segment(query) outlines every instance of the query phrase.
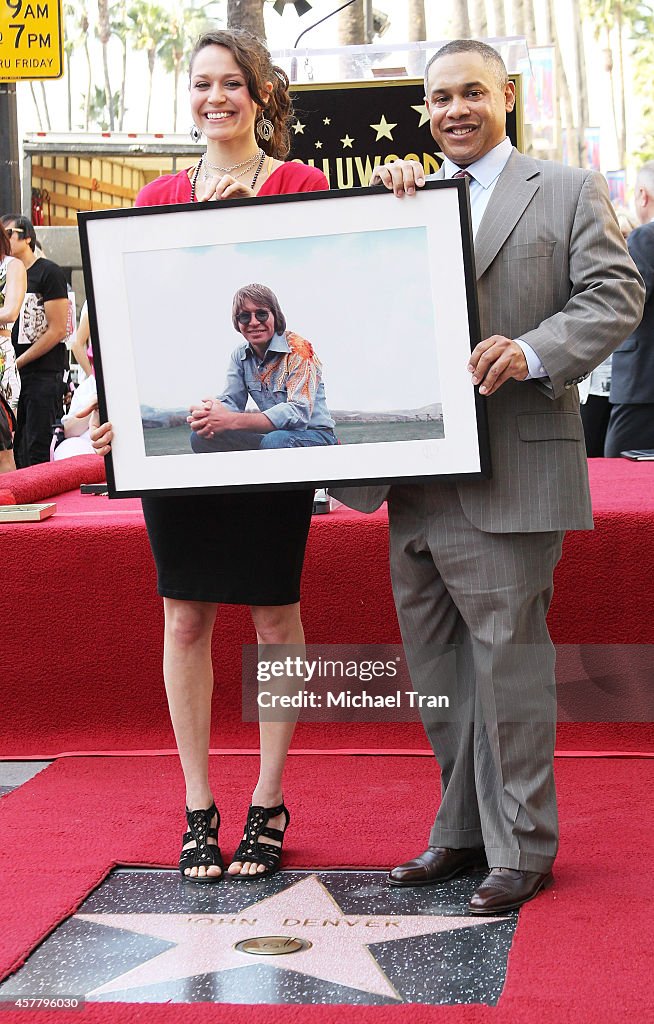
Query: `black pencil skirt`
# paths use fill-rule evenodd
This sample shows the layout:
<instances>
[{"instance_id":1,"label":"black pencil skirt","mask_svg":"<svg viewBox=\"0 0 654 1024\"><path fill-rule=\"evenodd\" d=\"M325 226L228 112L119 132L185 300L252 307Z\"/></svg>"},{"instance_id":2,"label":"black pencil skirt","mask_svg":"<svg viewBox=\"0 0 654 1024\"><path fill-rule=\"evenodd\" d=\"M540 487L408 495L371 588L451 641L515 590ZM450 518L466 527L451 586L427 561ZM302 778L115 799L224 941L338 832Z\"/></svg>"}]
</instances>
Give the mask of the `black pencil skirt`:
<instances>
[{"instance_id":1,"label":"black pencil skirt","mask_svg":"<svg viewBox=\"0 0 654 1024\"><path fill-rule=\"evenodd\" d=\"M163 496L143 497L142 503L150 544L156 564L159 596L175 599L264 606L292 604L300 600L300 581L313 504L313 489L233 494Z\"/></svg>"}]
</instances>

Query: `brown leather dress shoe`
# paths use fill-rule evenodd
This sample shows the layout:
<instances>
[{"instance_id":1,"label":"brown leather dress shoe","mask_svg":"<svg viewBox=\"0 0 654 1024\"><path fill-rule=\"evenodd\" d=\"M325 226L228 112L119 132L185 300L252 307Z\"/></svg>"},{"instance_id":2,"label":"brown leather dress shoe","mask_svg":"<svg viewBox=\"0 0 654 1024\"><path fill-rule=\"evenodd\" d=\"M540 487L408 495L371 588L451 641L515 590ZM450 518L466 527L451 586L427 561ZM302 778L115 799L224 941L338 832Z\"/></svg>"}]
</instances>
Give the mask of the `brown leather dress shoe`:
<instances>
[{"instance_id":1,"label":"brown leather dress shoe","mask_svg":"<svg viewBox=\"0 0 654 1024\"><path fill-rule=\"evenodd\" d=\"M504 868L493 868L488 876L472 895L469 904L469 911L474 914L486 914L502 913L516 909L535 897L540 891L553 883L553 876L551 872L542 873Z\"/></svg>"},{"instance_id":2,"label":"brown leather dress shoe","mask_svg":"<svg viewBox=\"0 0 654 1024\"><path fill-rule=\"evenodd\" d=\"M445 881L476 868L488 868L484 848L464 848L458 849L433 846L429 846L427 850L414 859L392 869L388 875L389 885L401 887L421 886Z\"/></svg>"}]
</instances>

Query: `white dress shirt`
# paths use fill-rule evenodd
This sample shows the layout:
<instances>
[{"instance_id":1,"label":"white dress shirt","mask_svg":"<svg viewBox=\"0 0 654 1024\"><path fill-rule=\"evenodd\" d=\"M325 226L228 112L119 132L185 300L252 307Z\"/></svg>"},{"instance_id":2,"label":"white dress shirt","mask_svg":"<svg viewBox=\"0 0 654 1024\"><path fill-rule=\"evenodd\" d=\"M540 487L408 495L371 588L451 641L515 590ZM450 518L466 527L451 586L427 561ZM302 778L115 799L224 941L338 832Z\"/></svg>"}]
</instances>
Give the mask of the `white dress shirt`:
<instances>
[{"instance_id":1,"label":"white dress shirt","mask_svg":"<svg viewBox=\"0 0 654 1024\"><path fill-rule=\"evenodd\" d=\"M464 168L470 176L469 185L473 238L475 237L500 174L504 168L511 154L513 147L510 139L508 137L477 161ZM537 354L530 345L518 338L514 339L523 351L528 367L528 375L526 379L543 378L548 375ZM443 162L444 177L451 180L461 169L446 156Z\"/></svg>"}]
</instances>

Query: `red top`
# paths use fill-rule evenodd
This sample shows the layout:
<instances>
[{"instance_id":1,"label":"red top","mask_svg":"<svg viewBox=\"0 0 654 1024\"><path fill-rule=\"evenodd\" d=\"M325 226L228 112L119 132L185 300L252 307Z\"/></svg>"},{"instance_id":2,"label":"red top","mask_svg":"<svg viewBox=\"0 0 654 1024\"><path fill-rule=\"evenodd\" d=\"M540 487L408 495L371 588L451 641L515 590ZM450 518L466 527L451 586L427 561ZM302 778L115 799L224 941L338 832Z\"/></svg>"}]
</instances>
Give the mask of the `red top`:
<instances>
[{"instance_id":1,"label":"red top","mask_svg":"<svg viewBox=\"0 0 654 1024\"><path fill-rule=\"evenodd\" d=\"M289 194L314 191L327 190L329 185L324 174L316 168L302 163L288 162L277 167L263 184L257 194L261 196ZM188 174L189 170L185 169L173 175L164 175L145 185L138 193L135 203L137 207L174 204L191 202L191 184Z\"/></svg>"}]
</instances>

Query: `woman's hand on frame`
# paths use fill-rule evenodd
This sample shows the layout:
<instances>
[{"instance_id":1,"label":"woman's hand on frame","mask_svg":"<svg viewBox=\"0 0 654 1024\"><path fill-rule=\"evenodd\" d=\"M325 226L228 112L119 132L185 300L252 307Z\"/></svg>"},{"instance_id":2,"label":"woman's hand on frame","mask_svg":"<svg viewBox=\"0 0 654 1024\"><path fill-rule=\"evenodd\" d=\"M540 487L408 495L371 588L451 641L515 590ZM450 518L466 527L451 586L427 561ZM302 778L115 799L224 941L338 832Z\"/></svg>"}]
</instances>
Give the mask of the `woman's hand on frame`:
<instances>
[{"instance_id":1,"label":"woman's hand on frame","mask_svg":"<svg viewBox=\"0 0 654 1024\"><path fill-rule=\"evenodd\" d=\"M101 456L107 456L111 451L111 443L113 439L113 430L111 422L100 424L98 406L97 402L89 405L84 409L77 413L76 417L80 419L90 416L90 420L89 425L91 442L96 453Z\"/></svg>"}]
</instances>

